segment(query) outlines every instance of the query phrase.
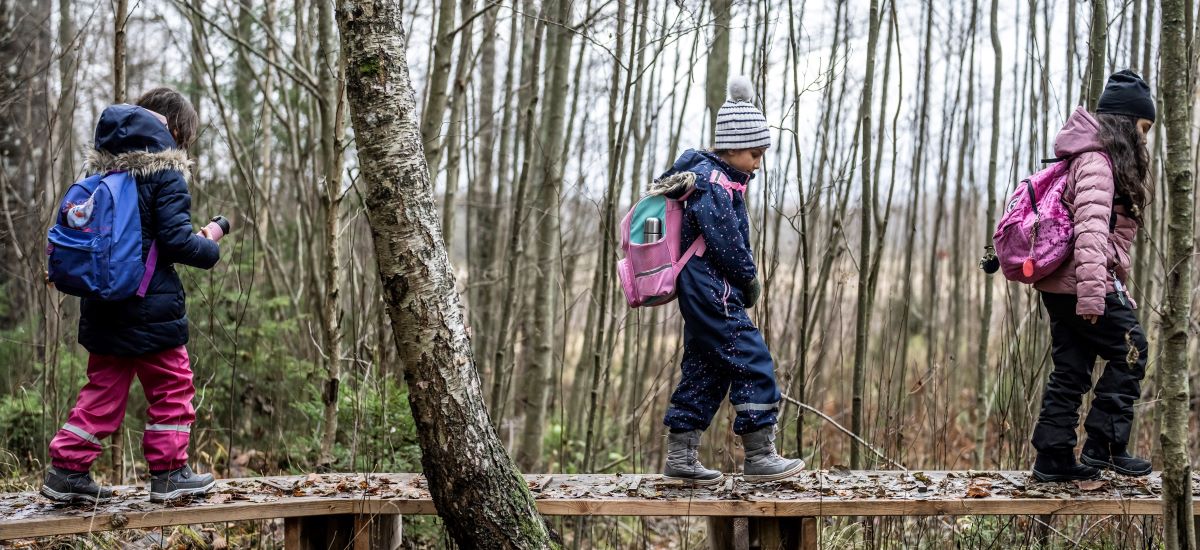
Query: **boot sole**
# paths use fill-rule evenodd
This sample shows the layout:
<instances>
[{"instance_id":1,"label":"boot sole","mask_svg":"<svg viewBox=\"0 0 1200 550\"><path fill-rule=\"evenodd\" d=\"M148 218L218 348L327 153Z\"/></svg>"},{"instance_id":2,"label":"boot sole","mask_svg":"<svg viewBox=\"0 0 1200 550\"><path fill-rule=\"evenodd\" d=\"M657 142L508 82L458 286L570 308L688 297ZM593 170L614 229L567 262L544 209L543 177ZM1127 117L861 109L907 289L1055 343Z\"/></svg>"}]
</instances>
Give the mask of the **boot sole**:
<instances>
[{"instance_id":1,"label":"boot sole","mask_svg":"<svg viewBox=\"0 0 1200 550\"><path fill-rule=\"evenodd\" d=\"M1080 457L1080 462L1089 466L1102 469L1109 469L1116 473L1127 476L1134 477L1140 477L1148 475L1152 472L1152 467L1141 471L1131 470L1120 467L1113 463L1091 458L1085 455Z\"/></svg>"},{"instance_id":2,"label":"boot sole","mask_svg":"<svg viewBox=\"0 0 1200 550\"><path fill-rule=\"evenodd\" d=\"M86 502L92 504L104 503L112 499L111 497L103 498L91 495L80 493L65 493L59 492L43 484L40 490L40 494L51 500L62 503Z\"/></svg>"},{"instance_id":3,"label":"boot sole","mask_svg":"<svg viewBox=\"0 0 1200 550\"><path fill-rule=\"evenodd\" d=\"M1091 476L1084 476L1057 474L1045 474L1032 469L1033 476L1037 481L1044 482L1086 481L1087 480L1093 480L1100 477L1100 471Z\"/></svg>"},{"instance_id":4,"label":"boot sole","mask_svg":"<svg viewBox=\"0 0 1200 550\"><path fill-rule=\"evenodd\" d=\"M806 465L802 459L799 459L799 464L791 469L776 474L756 475L743 475L743 479L749 483L755 483L777 481L792 477L796 475L805 469Z\"/></svg>"},{"instance_id":5,"label":"boot sole","mask_svg":"<svg viewBox=\"0 0 1200 550\"><path fill-rule=\"evenodd\" d=\"M725 477L723 474L715 478L709 480L690 478L679 477L663 475L663 480L683 482L685 484L703 487L719 484L724 481Z\"/></svg>"},{"instance_id":6,"label":"boot sole","mask_svg":"<svg viewBox=\"0 0 1200 550\"><path fill-rule=\"evenodd\" d=\"M156 503L161 503L176 500L184 497L202 495L210 491L216 484L216 479L202 487L194 488L178 489L173 491L162 493L150 492L150 501Z\"/></svg>"}]
</instances>

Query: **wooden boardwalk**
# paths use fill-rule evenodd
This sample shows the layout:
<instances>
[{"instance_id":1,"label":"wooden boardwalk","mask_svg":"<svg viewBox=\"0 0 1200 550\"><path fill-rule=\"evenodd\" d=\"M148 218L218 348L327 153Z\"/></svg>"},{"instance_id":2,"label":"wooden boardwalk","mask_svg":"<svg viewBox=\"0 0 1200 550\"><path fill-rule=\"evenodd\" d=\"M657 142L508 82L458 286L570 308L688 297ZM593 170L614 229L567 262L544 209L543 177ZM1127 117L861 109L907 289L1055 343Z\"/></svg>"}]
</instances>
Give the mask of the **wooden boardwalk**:
<instances>
[{"instance_id":1,"label":"wooden boardwalk","mask_svg":"<svg viewBox=\"0 0 1200 550\"><path fill-rule=\"evenodd\" d=\"M748 484L732 476L716 489L694 489L651 475L526 475L527 483L535 495L539 510L545 515L786 517L849 516L1012 515L1100 514L1105 515L1161 515L1161 481L1157 473L1144 478L1124 478L1108 474L1100 481L1075 483L1037 483L1025 472L917 472L822 470L776 483ZM413 474L312 474L305 476L232 479L221 481L211 495L188 502L164 505L149 503L145 487L121 487L117 498L103 505L58 505L32 492L0 494L0 540L38 537L128 528L150 528L182 524L216 523L245 520L340 515L436 514L424 477Z\"/></svg>"}]
</instances>

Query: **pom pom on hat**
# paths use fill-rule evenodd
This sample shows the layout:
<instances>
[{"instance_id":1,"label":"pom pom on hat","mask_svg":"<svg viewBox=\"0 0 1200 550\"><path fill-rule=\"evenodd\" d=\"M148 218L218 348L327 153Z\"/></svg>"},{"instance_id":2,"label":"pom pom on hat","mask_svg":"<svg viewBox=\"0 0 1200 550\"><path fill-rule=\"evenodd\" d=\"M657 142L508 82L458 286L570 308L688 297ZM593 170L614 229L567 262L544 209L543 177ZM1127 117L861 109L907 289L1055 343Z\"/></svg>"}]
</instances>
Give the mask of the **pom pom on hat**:
<instances>
[{"instance_id":1,"label":"pom pom on hat","mask_svg":"<svg viewBox=\"0 0 1200 550\"><path fill-rule=\"evenodd\" d=\"M745 76L737 76L730 79L728 86L728 96L730 100L737 102L753 102L754 98L754 89L751 80Z\"/></svg>"},{"instance_id":2,"label":"pom pom on hat","mask_svg":"<svg viewBox=\"0 0 1200 550\"><path fill-rule=\"evenodd\" d=\"M737 76L730 79L728 85L728 99L718 111L716 121L714 150L731 150L770 147L771 143L770 131L764 116L754 103L754 88L751 80L745 76Z\"/></svg>"}]
</instances>

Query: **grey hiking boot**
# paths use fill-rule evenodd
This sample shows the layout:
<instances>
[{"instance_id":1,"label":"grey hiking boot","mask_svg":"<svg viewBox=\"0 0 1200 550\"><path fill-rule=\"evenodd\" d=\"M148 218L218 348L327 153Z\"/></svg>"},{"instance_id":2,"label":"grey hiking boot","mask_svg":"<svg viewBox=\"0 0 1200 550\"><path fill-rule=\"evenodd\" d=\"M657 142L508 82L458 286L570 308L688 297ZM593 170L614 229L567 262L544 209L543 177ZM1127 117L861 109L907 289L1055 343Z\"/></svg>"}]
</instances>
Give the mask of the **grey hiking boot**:
<instances>
[{"instance_id":1,"label":"grey hiking boot","mask_svg":"<svg viewBox=\"0 0 1200 550\"><path fill-rule=\"evenodd\" d=\"M719 471L706 469L698 459L698 451L700 439L703 432L699 430L668 434L668 448L666 464L663 474L665 479L678 480L701 486L705 486L720 483L723 479L723 474Z\"/></svg>"},{"instance_id":2,"label":"grey hiking boot","mask_svg":"<svg viewBox=\"0 0 1200 550\"><path fill-rule=\"evenodd\" d=\"M112 490L98 486L87 471L75 471L52 467L47 472L44 483L40 490L41 495L58 502L78 502L101 503L109 500L113 495Z\"/></svg>"},{"instance_id":3,"label":"grey hiking boot","mask_svg":"<svg viewBox=\"0 0 1200 550\"><path fill-rule=\"evenodd\" d=\"M197 474L191 470L189 466L185 465L183 467L173 470L152 474L150 485L150 502L164 502L195 495L203 495L213 488L215 484L215 477L210 474Z\"/></svg>"},{"instance_id":4,"label":"grey hiking boot","mask_svg":"<svg viewBox=\"0 0 1200 550\"><path fill-rule=\"evenodd\" d=\"M785 459L777 453L775 445L775 426L769 426L756 431L741 435L745 451L744 472L743 476L746 482L764 482L781 480L795 475L804 469L805 465L804 461L800 459Z\"/></svg>"}]
</instances>

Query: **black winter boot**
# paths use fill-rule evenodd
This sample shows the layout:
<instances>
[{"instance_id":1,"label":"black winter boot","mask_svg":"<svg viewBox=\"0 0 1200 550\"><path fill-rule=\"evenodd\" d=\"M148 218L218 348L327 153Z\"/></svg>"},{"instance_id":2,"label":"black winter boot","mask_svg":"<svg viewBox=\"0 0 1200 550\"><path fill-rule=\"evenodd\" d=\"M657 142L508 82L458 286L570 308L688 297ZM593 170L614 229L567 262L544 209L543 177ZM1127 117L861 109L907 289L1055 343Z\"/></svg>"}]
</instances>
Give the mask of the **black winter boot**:
<instances>
[{"instance_id":1,"label":"black winter boot","mask_svg":"<svg viewBox=\"0 0 1200 550\"><path fill-rule=\"evenodd\" d=\"M215 477L210 474L197 474L191 470L189 466L185 465L180 468L164 472L152 473L150 487L150 502L165 502L188 496L201 495L207 493L215 484Z\"/></svg>"},{"instance_id":2,"label":"black winter boot","mask_svg":"<svg viewBox=\"0 0 1200 550\"><path fill-rule=\"evenodd\" d=\"M87 471L75 471L52 467L47 472L44 483L40 490L41 495L58 502L78 502L101 503L110 499L113 493L110 489L98 486Z\"/></svg>"},{"instance_id":3,"label":"black winter boot","mask_svg":"<svg viewBox=\"0 0 1200 550\"><path fill-rule=\"evenodd\" d=\"M1039 452L1033 468L1033 477L1042 482L1057 482L1096 479L1100 474L1100 470L1094 467L1078 463L1075 458L1073 451L1061 452Z\"/></svg>"},{"instance_id":4,"label":"black winter boot","mask_svg":"<svg viewBox=\"0 0 1200 550\"><path fill-rule=\"evenodd\" d=\"M1126 445L1110 444L1090 439L1085 443L1079 460L1084 464L1102 469L1110 469L1116 473L1128 476L1144 476L1149 474L1153 469L1150 461L1129 454Z\"/></svg>"}]
</instances>

